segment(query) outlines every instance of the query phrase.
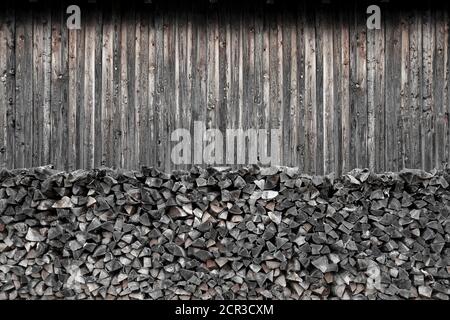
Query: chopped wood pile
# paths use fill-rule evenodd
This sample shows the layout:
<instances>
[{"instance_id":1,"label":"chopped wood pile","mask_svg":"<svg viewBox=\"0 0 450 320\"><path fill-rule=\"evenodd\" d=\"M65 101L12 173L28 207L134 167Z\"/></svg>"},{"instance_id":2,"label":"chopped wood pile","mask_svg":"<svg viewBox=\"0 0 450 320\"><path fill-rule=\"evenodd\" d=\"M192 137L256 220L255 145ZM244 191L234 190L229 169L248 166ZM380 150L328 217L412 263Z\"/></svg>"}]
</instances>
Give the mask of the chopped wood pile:
<instances>
[{"instance_id":1,"label":"chopped wood pile","mask_svg":"<svg viewBox=\"0 0 450 320\"><path fill-rule=\"evenodd\" d=\"M448 300L450 295L450 170L426 172L418 170L404 170L398 173L373 174L366 170L354 170L340 177L304 175L294 168L278 167L260 168L253 166L241 169L193 167L190 171L175 171L169 174L150 168L134 171L103 169L62 172L46 167L0 171L0 299L439 299Z\"/></svg>"}]
</instances>

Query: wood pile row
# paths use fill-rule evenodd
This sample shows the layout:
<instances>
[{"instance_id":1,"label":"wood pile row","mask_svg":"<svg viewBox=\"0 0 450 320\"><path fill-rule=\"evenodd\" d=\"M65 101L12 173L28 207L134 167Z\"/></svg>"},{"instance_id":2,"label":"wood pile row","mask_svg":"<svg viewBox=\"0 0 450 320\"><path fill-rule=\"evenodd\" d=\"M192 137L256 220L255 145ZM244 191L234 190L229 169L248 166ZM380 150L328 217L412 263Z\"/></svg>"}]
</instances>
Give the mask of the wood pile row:
<instances>
[{"instance_id":1,"label":"wood pile row","mask_svg":"<svg viewBox=\"0 0 450 320\"><path fill-rule=\"evenodd\" d=\"M398 173L373 174L366 170L355 170L343 176L311 176L299 173L295 168L277 167L261 168L253 166L241 169L193 167L190 171L177 171L167 174L148 167L138 171L103 169L62 172L46 167L0 171L0 299L439 299L448 300L450 295L450 170L435 171L405 170Z\"/></svg>"}]
</instances>

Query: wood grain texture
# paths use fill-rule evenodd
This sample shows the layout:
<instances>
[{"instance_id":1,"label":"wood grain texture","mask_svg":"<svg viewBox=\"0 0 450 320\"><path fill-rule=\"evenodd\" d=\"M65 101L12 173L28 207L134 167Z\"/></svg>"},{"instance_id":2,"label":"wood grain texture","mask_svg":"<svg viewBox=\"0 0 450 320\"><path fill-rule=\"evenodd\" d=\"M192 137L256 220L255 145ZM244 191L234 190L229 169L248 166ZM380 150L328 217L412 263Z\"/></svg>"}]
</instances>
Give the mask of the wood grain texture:
<instances>
[{"instance_id":1,"label":"wood grain texture","mask_svg":"<svg viewBox=\"0 0 450 320\"><path fill-rule=\"evenodd\" d=\"M142 166L154 166L163 170L188 169L190 165L174 165L171 160L171 131L181 127L192 133L192 164L203 164L204 136L194 136L194 121L202 121L207 129L219 129L226 138L226 129L280 129L280 165L297 166L306 173L342 173L357 167L367 167L375 171L398 170L404 167L431 169L447 163L450 157L449 102L449 8L382 10L381 30L367 30L365 6L354 1L341 5L335 2L315 4L304 2L270 7L245 4L238 10L220 2L202 5L180 1L177 8L159 1L149 4L140 1L83 4L81 30L67 30L63 3L51 8L35 5L17 9L11 4L0 13L0 167L14 168L52 164L61 169L70 169L106 166L138 169ZM259 140L263 144L249 156L250 143L234 150L235 156L228 164L234 166L244 153L246 162L270 154L272 138L269 132ZM214 164L227 164L225 140L223 162Z\"/></svg>"}]
</instances>

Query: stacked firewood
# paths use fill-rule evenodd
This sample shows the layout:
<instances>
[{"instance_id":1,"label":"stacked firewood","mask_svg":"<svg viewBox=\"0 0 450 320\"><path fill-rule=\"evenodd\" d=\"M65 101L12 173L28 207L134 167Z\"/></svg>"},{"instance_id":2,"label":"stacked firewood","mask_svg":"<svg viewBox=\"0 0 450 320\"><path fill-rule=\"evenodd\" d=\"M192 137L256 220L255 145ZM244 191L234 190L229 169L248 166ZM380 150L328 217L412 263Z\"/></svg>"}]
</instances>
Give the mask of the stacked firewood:
<instances>
[{"instance_id":1,"label":"stacked firewood","mask_svg":"<svg viewBox=\"0 0 450 320\"><path fill-rule=\"evenodd\" d=\"M340 177L304 175L295 168L250 166L242 169L192 167L191 171L174 171L170 175L149 167L138 171L102 169L67 172L56 171L48 167L0 171L0 299L439 299L448 300L450 295L450 170L436 171L404 170L398 173L375 174L365 170L354 170Z\"/></svg>"}]
</instances>

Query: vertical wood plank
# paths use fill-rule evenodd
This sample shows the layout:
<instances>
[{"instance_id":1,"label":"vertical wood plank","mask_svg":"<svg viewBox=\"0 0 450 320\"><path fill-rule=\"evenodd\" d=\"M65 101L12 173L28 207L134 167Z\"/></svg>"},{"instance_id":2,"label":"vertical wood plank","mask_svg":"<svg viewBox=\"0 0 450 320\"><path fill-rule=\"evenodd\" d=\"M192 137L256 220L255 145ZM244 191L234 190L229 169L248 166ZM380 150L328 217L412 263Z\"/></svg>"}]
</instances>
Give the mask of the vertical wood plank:
<instances>
[{"instance_id":1,"label":"vertical wood plank","mask_svg":"<svg viewBox=\"0 0 450 320\"><path fill-rule=\"evenodd\" d=\"M13 8L9 7L0 12L0 52L2 56L0 60L0 75L1 79L0 88L0 103L2 107L0 109L0 167L14 168L15 164L14 162L15 146L14 125L15 111L14 113L15 103L15 61L14 56L15 22L15 12Z\"/></svg>"},{"instance_id":2,"label":"vertical wood plank","mask_svg":"<svg viewBox=\"0 0 450 320\"><path fill-rule=\"evenodd\" d=\"M110 165L116 167L116 168L123 167L122 157L123 151L122 147L123 133L121 109L121 46L122 48L121 30L122 16L118 2L114 1L112 7L112 37L110 41L112 41L113 59L113 69L112 74L113 78L112 83L113 87L112 90L112 104L111 111L112 115L111 124L113 137L111 155L112 159L110 159Z\"/></svg>"},{"instance_id":3,"label":"vertical wood plank","mask_svg":"<svg viewBox=\"0 0 450 320\"><path fill-rule=\"evenodd\" d=\"M229 112L228 108L230 99L230 77L229 79L230 71L230 56L231 38L229 21L230 17L228 9L218 14L218 25L219 47L218 58L219 86L218 91L219 97L217 115L217 125L221 132L225 134L229 119ZM224 145L224 152L223 163L227 162L225 155L226 150ZM259 79L256 74L255 75L256 87ZM255 55L256 57L256 50Z\"/></svg>"},{"instance_id":4,"label":"vertical wood plank","mask_svg":"<svg viewBox=\"0 0 450 320\"><path fill-rule=\"evenodd\" d=\"M400 25L394 14L391 11L387 14L386 21L386 83L390 83L386 87L385 93L386 97L386 165L385 170L395 171L398 170L399 164L399 155L401 155L401 146L399 142L401 131L398 125L401 120L399 116L400 104L400 86L401 64L401 52Z\"/></svg>"},{"instance_id":5,"label":"vertical wood plank","mask_svg":"<svg viewBox=\"0 0 450 320\"><path fill-rule=\"evenodd\" d=\"M121 146L120 144L121 156L120 163L122 167L126 168L129 164L129 141L130 131L128 119L129 115L128 105L129 103L128 74L128 46L130 43L129 38L129 34L133 34L127 30L132 27L129 24L130 18L128 14L122 13L120 32L120 98L119 102L120 106L119 110L120 110Z\"/></svg>"},{"instance_id":6,"label":"vertical wood plank","mask_svg":"<svg viewBox=\"0 0 450 320\"><path fill-rule=\"evenodd\" d=\"M101 100L99 104L100 113L100 117L96 119L96 122L100 124L101 132L99 136L95 137L102 142L101 146L96 143L96 159L103 165L109 166L113 165L112 155L113 157L113 124L113 113L114 79L113 75L114 65L114 31L112 6L110 4L105 6L104 11L102 42L102 61L101 65L102 69L101 76Z\"/></svg>"},{"instance_id":7,"label":"vertical wood plank","mask_svg":"<svg viewBox=\"0 0 450 320\"><path fill-rule=\"evenodd\" d=\"M314 23L314 15L310 12L309 8L306 8L305 37L305 103L306 113L305 117L306 127L306 137L307 141L305 151L305 168L306 172L315 173L317 172L316 166L317 136L317 126L316 117L317 113L316 94L316 53L315 55L316 47L316 41Z\"/></svg>"},{"instance_id":8,"label":"vertical wood plank","mask_svg":"<svg viewBox=\"0 0 450 320\"><path fill-rule=\"evenodd\" d=\"M356 29L357 34L356 43L356 77L355 91L356 115L357 124L356 129L357 129L356 133L357 139L356 148L358 156L356 166L360 168L368 167L367 141L368 135L368 122L367 97L366 56L367 56L366 49L366 18L364 14L364 7L356 5Z\"/></svg>"},{"instance_id":9,"label":"vertical wood plank","mask_svg":"<svg viewBox=\"0 0 450 320\"><path fill-rule=\"evenodd\" d=\"M292 151L291 148L293 144L293 138L296 133L294 125L295 120L291 96L295 99L295 93L293 94L292 89L293 87L291 81L292 78L291 67L293 63L291 52L293 46L292 44L290 31L293 26L292 25L293 20L289 9L286 4L282 9L281 18L279 21L281 34L281 59L280 77L281 95L281 105L280 107L282 115L282 120L281 124L282 132L282 163L288 165L292 165L291 158Z\"/></svg>"},{"instance_id":10,"label":"vertical wood plank","mask_svg":"<svg viewBox=\"0 0 450 320\"><path fill-rule=\"evenodd\" d=\"M401 58L400 93L400 114L402 127L401 156L399 160L399 169L407 167L411 167L409 157L411 153L410 135L411 121L410 116L411 114L408 101L409 83L409 27L407 22L406 13L402 12L400 17L401 39Z\"/></svg>"},{"instance_id":11,"label":"vertical wood plank","mask_svg":"<svg viewBox=\"0 0 450 320\"><path fill-rule=\"evenodd\" d=\"M305 92L305 45L306 41L305 34L305 22L306 18L305 13L305 5L302 3L298 4L295 14L297 15L296 30L292 31L296 33L297 57L297 69L295 73L297 84L297 124L296 122L297 130L297 144L295 147L296 157L295 161L300 171L305 172L306 155L305 150L307 141L306 138L306 115Z\"/></svg>"},{"instance_id":12,"label":"vertical wood plank","mask_svg":"<svg viewBox=\"0 0 450 320\"><path fill-rule=\"evenodd\" d=\"M341 61L341 50L342 46L341 37L342 28L340 20L342 8L338 7L335 3L332 8L329 14L331 32L333 39L333 44L332 48L333 62L331 66L333 70L333 80L331 84L333 92L333 101L329 102L332 104L333 120L332 127L333 125L333 134L331 138L333 141L333 151L334 155L333 172L339 175L342 173L342 164L343 160L342 155L342 107L341 103L343 95L343 90L341 83L343 65Z\"/></svg>"},{"instance_id":13,"label":"vertical wood plank","mask_svg":"<svg viewBox=\"0 0 450 320\"><path fill-rule=\"evenodd\" d=\"M78 167L76 162L77 156L77 129L76 125L77 121L77 111L79 107L77 104L77 85L79 78L78 79L77 66L78 54L77 45L81 32L77 30L68 30L68 115L67 121L68 127L67 154L67 170L73 170Z\"/></svg>"},{"instance_id":14,"label":"vertical wood plank","mask_svg":"<svg viewBox=\"0 0 450 320\"><path fill-rule=\"evenodd\" d=\"M60 94L61 90L61 82L59 81L61 61L61 28L59 16L58 17L59 8L51 8L51 49L50 64L51 68L50 89L51 87L50 96L50 120L51 124L50 137L50 160L52 164L56 166L56 168L60 168L61 150L60 146L61 130L61 120L60 108L61 98Z\"/></svg>"},{"instance_id":15,"label":"vertical wood plank","mask_svg":"<svg viewBox=\"0 0 450 320\"><path fill-rule=\"evenodd\" d=\"M420 12L416 10L414 10L409 20L409 38L410 50L409 59L410 69L409 82L410 86L409 93L410 94L409 101L411 108L411 159L410 163L412 168L423 168L422 155L421 140L422 130L421 126L422 94L421 80L422 76L422 18Z\"/></svg>"},{"instance_id":16,"label":"vertical wood plank","mask_svg":"<svg viewBox=\"0 0 450 320\"><path fill-rule=\"evenodd\" d=\"M374 168L376 172L382 172L385 168L386 151L385 134L385 57L385 35L386 31L385 24L385 19L383 19L381 25L381 29L374 32L373 40L373 44L375 64L374 94L373 98L374 112L374 154L375 152Z\"/></svg>"},{"instance_id":17,"label":"vertical wood plank","mask_svg":"<svg viewBox=\"0 0 450 320\"><path fill-rule=\"evenodd\" d=\"M138 141L136 152L138 152L137 159L137 165L133 168L137 169L146 164L146 156L147 144L149 143L147 134L149 130L147 111L149 105L148 90L149 55L148 51L149 49L149 24L148 13L146 9L146 4L143 4L139 10L140 14L139 16L140 22L140 38L138 38L140 50L136 50L139 61L136 61L136 65L139 65L139 73L136 74L137 80L137 86L136 90L137 98L137 104L138 110L136 123L137 121Z\"/></svg>"},{"instance_id":18,"label":"vertical wood plank","mask_svg":"<svg viewBox=\"0 0 450 320\"><path fill-rule=\"evenodd\" d=\"M315 48L316 62L316 118L316 158L314 159L316 163L316 169L315 174L321 175L324 174L324 134L324 102L323 98L324 76L323 72L324 62L323 52L324 42L322 31L323 31L325 19L323 10L324 10L323 6L329 4L323 4L320 6L316 6L315 32L316 36L316 44Z\"/></svg>"},{"instance_id":19,"label":"vertical wood plank","mask_svg":"<svg viewBox=\"0 0 450 320\"><path fill-rule=\"evenodd\" d=\"M334 63L333 48L333 33L332 25L330 22L330 15L331 13L328 7L327 9L323 14L323 31L322 35L323 43L323 86L322 90L323 98L323 133L324 157L323 161L324 167L324 173L327 174L335 171L334 163L335 164L334 136L338 134L334 130L334 89L333 91L334 83L333 67Z\"/></svg>"},{"instance_id":20,"label":"vertical wood plank","mask_svg":"<svg viewBox=\"0 0 450 320\"><path fill-rule=\"evenodd\" d=\"M126 75L126 80L127 100L125 113L127 133L127 144L124 150L125 154L125 159L124 167L130 169L136 165L136 152L135 154L136 140L135 124L136 118L136 97L135 93L136 83L136 34L139 29L139 24L136 17L135 3L133 2L128 7L126 11L125 24L126 22L126 50L127 52L126 61L121 62L126 64L127 68Z\"/></svg>"},{"instance_id":21,"label":"vertical wood plank","mask_svg":"<svg viewBox=\"0 0 450 320\"><path fill-rule=\"evenodd\" d=\"M432 18L432 13L429 9L424 12L423 17L422 31L423 33L423 53L422 58L423 62L422 95L423 99L421 119L422 119L422 159L425 171L433 168L435 164L435 152L436 148L435 133L435 110L433 90L433 83L434 79L433 74L434 66L433 68L435 49L435 27Z\"/></svg>"},{"instance_id":22,"label":"vertical wood plank","mask_svg":"<svg viewBox=\"0 0 450 320\"><path fill-rule=\"evenodd\" d=\"M262 36L262 55L261 59L262 69L262 91L263 111L261 117L261 128L265 129L268 134L263 137L260 141L261 145L267 146L267 150L264 150L266 155L270 153L269 148L271 141L269 131L270 133L271 124L270 122L271 110L270 69L270 30L271 26L270 22L270 18L268 17L266 12L262 12L263 25ZM271 152L269 156L272 156Z\"/></svg>"},{"instance_id":23,"label":"vertical wood plank","mask_svg":"<svg viewBox=\"0 0 450 320\"><path fill-rule=\"evenodd\" d=\"M15 85L15 111L14 132L15 136L14 161L14 166L19 168L31 166L32 136L31 132L33 123L32 100L33 95L31 82L32 62L30 58L32 50L32 13L30 8L20 10L16 16L15 39L15 72L16 76Z\"/></svg>"},{"instance_id":24,"label":"vertical wood plank","mask_svg":"<svg viewBox=\"0 0 450 320\"><path fill-rule=\"evenodd\" d=\"M448 162L448 122L446 104L445 100L446 82L445 76L447 65L447 56L446 48L448 41L448 21L444 19L444 11L437 10L434 16L436 40L435 47L434 77L436 79L433 83L434 100L436 112L435 125L436 130L435 134L436 144L434 167L438 168L442 168L443 164Z\"/></svg>"},{"instance_id":25,"label":"vertical wood plank","mask_svg":"<svg viewBox=\"0 0 450 320\"><path fill-rule=\"evenodd\" d=\"M76 168L84 168L85 149L84 146L85 126L84 93L84 86L85 76L84 78L85 62L84 58L85 56L85 49L86 23L83 19L81 24L81 29L78 33L76 39L76 46L77 50L75 64L76 62L76 85L75 102L77 107L76 112L76 148L77 152L76 161Z\"/></svg>"},{"instance_id":26,"label":"vertical wood plank","mask_svg":"<svg viewBox=\"0 0 450 320\"><path fill-rule=\"evenodd\" d=\"M211 8L208 10L206 18L206 95L206 129L218 129L218 119L220 111L218 106L219 92L219 63L218 58L219 50L218 19L217 4L213 4ZM216 152L220 145L216 136L215 144ZM212 159L205 159L205 164L214 164Z\"/></svg>"},{"instance_id":27,"label":"vertical wood plank","mask_svg":"<svg viewBox=\"0 0 450 320\"><path fill-rule=\"evenodd\" d=\"M351 135L352 124L350 111L351 111L350 89L351 85L350 80L350 32L349 25L350 23L347 11L340 11L341 40L341 50L340 59L342 67L340 82L340 86L342 89L342 96L340 102L342 106L341 116L342 136L341 141L342 147L341 151L342 155L342 166L341 171L345 172L349 171L352 164L353 155L352 157L351 152L353 145Z\"/></svg>"}]
</instances>

